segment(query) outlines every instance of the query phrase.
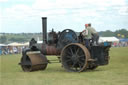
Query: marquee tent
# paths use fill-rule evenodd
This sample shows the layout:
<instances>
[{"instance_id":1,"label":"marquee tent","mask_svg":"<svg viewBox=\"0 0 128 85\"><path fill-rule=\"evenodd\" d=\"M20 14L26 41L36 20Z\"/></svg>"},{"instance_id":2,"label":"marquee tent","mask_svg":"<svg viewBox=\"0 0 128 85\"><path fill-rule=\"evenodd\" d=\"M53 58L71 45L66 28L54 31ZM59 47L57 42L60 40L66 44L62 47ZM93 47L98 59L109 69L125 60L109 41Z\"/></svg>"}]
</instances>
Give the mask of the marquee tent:
<instances>
[{"instance_id":1,"label":"marquee tent","mask_svg":"<svg viewBox=\"0 0 128 85\"><path fill-rule=\"evenodd\" d=\"M107 42L105 41L110 42L119 42L119 39L115 37L100 37L99 40L99 42Z\"/></svg>"}]
</instances>

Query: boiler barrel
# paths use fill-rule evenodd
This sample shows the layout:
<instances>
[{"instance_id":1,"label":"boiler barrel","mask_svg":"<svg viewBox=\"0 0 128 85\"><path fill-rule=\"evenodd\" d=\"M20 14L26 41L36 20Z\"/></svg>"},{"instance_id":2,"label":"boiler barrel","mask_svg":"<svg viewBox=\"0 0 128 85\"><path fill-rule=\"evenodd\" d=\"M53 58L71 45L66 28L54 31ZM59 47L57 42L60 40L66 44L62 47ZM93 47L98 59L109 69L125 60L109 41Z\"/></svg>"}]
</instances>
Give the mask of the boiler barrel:
<instances>
[{"instance_id":1,"label":"boiler barrel","mask_svg":"<svg viewBox=\"0 0 128 85\"><path fill-rule=\"evenodd\" d=\"M45 55L60 55L61 51L56 48L56 46L51 46L44 44L42 44L41 52Z\"/></svg>"}]
</instances>

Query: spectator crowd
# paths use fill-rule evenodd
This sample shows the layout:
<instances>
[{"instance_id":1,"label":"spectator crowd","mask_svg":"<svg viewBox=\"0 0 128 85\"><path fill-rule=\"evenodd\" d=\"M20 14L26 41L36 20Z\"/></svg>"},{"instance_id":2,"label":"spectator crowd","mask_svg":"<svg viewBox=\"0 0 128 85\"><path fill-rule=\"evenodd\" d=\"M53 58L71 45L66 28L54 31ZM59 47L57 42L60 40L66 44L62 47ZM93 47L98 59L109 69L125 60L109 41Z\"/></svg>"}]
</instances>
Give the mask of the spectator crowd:
<instances>
[{"instance_id":1,"label":"spectator crowd","mask_svg":"<svg viewBox=\"0 0 128 85\"><path fill-rule=\"evenodd\" d=\"M14 45L16 44L11 45L10 43L10 45L8 44L9 45L0 44L0 55L14 54L19 54L23 52L21 51L29 46L25 44L21 44L23 45L19 44Z\"/></svg>"}]
</instances>

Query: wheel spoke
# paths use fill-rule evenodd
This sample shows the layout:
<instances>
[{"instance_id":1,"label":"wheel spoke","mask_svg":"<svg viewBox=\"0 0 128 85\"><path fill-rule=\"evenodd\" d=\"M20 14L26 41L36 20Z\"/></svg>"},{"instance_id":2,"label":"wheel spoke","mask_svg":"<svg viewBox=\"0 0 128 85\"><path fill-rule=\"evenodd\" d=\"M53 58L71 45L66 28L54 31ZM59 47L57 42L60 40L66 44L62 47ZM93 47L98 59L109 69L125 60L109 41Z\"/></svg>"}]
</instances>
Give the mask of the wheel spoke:
<instances>
[{"instance_id":1,"label":"wheel spoke","mask_svg":"<svg viewBox=\"0 0 128 85\"><path fill-rule=\"evenodd\" d=\"M74 67L76 63L74 61L73 64L71 67L72 69Z\"/></svg>"},{"instance_id":2,"label":"wheel spoke","mask_svg":"<svg viewBox=\"0 0 128 85\"><path fill-rule=\"evenodd\" d=\"M70 58L71 60L71 57L67 55L66 58Z\"/></svg>"},{"instance_id":3,"label":"wheel spoke","mask_svg":"<svg viewBox=\"0 0 128 85\"><path fill-rule=\"evenodd\" d=\"M65 61L66 63L73 60L70 59Z\"/></svg>"},{"instance_id":4,"label":"wheel spoke","mask_svg":"<svg viewBox=\"0 0 128 85\"><path fill-rule=\"evenodd\" d=\"M75 46L71 47L75 50L73 51L76 52L76 47Z\"/></svg>"},{"instance_id":5,"label":"wheel spoke","mask_svg":"<svg viewBox=\"0 0 128 85\"><path fill-rule=\"evenodd\" d=\"M83 57L78 59L81 60L83 60L81 61L85 60Z\"/></svg>"},{"instance_id":6,"label":"wheel spoke","mask_svg":"<svg viewBox=\"0 0 128 85\"><path fill-rule=\"evenodd\" d=\"M79 63L82 65L84 65L84 62L78 60L78 64Z\"/></svg>"},{"instance_id":7,"label":"wheel spoke","mask_svg":"<svg viewBox=\"0 0 128 85\"><path fill-rule=\"evenodd\" d=\"M65 52L69 55L72 56L72 54L68 51Z\"/></svg>"},{"instance_id":8,"label":"wheel spoke","mask_svg":"<svg viewBox=\"0 0 128 85\"><path fill-rule=\"evenodd\" d=\"M74 54L71 48L69 48L72 55Z\"/></svg>"},{"instance_id":9,"label":"wheel spoke","mask_svg":"<svg viewBox=\"0 0 128 85\"><path fill-rule=\"evenodd\" d=\"M78 58L84 57L86 55L80 55L82 56L78 56Z\"/></svg>"},{"instance_id":10,"label":"wheel spoke","mask_svg":"<svg viewBox=\"0 0 128 85\"><path fill-rule=\"evenodd\" d=\"M76 56L78 53L80 48L78 48L76 52Z\"/></svg>"},{"instance_id":11,"label":"wheel spoke","mask_svg":"<svg viewBox=\"0 0 128 85\"><path fill-rule=\"evenodd\" d=\"M80 63L78 63L78 64L81 70L82 67Z\"/></svg>"}]
</instances>

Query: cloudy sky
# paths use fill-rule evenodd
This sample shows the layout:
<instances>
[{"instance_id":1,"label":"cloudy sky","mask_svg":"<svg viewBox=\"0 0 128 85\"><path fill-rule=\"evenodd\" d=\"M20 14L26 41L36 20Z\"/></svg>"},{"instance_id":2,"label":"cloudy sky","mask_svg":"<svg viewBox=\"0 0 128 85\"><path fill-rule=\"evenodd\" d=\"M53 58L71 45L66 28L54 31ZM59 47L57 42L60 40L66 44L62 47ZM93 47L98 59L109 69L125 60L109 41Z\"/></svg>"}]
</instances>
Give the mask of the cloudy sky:
<instances>
[{"instance_id":1,"label":"cloudy sky","mask_svg":"<svg viewBox=\"0 0 128 85\"><path fill-rule=\"evenodd\" d=\"M128 30L128 0L0 0L0 32L13 33L32 32L30 33L37 32L41 32L42 30L41 17L48 17L48 31L49 31L53 28L57 31L61 31L64 29L68 29L66 28L72 29L76 31L82 31L84 28L84 24L87 23L92 23L92 26L98 31L102 31L109 30L114 31L119 29L124 28Z\"/></svg>"}]
</instances>

